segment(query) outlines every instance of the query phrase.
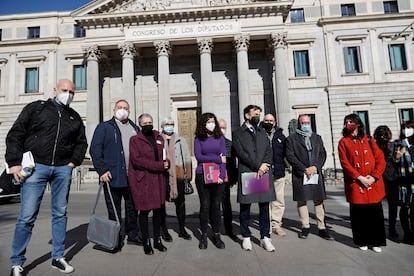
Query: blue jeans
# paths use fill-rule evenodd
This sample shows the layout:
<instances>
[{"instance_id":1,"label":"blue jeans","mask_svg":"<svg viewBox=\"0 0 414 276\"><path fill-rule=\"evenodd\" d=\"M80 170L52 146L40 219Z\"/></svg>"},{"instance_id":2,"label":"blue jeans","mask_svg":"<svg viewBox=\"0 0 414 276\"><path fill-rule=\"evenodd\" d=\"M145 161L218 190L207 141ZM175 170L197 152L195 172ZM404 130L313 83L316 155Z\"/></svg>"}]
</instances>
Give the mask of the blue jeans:
<instances>
[{"instance_id":1,"label":"blue jeans","mask_svg":"<svg viewBox=\"0 0 414 276\"><path fill-rule=\"evenodd\" d=\"M32 230L38 214L43 195L48 183L50 183L51 191L52 227L52 258L56 259L63 257L65 246L64 244L66 235L67 217L66 215L69 191L71 182L72 170L73 168L69 166L49 166L36 163L33 174L22 184L21 193L21 206L15 229L12 245L12 256L10 258L12 265L22 265L26 260L25 253L32 234Z\"/></svg>"},{"instance_id":2,"label":"blue jeans","mask_svg":"<svg viewBox=\"0 0 414 276\"><path fill-rule=\"evenodd\" d=\"M260 203L259 201L259 221L260 235L262 240L265 236L266 237L270 238L270 227L269 206L269 202ZM250 216L250 212L251 204L240 204L240 230L243 237L243 238L250 237L251 233L249 229Z\"/></svg>"}]
</instances>

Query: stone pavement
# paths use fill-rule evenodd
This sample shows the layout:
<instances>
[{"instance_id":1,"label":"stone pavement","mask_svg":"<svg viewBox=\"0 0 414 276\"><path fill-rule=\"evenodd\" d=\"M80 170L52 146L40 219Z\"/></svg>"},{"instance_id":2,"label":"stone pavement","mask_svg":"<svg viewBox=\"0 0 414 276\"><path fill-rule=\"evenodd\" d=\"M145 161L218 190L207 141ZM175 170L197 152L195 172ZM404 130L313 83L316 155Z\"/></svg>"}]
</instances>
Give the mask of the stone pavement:
<instances>
[{"instance_id":1,"label":"stone pavement","mask_svg":"<svg viewBox=\"0 0 414 276\"><path fill-rule=\"evenodd\" d=\"M96 184L82 184L79 192L73 187L70 198L68 229L66 245L66 257L75 268L73 275L242 275L304 275L308 276L319 275L354 275L363 276L414 275L414 246L388 240L383 252L379 254L370 250L363 252L353 246L348 215L348 205L344 200L342 186L327 185L328 200L326 202L327 224L336 241L326 241L317 236L316 227L313 223L310 236L306 241L297 237L300 227L290 184L286 188L286 212L283 226L287 233L287 237L281 237L271 234L277 252L267 252L259 246L258 215L257 205L252 205L253 221L251 228L253 235L253 251L247 252L242 250L240 243L223 236L226 247L224 250L216 249L209 239L208 250L198 250L198 198L196 194L187 196L187 226L193 238L190 242L177 237L178 227L173 204L168 203L167 208L168 216L167 220L173 239L172 243L163 243L169 249L164 253L156 251L151 257L144 254L142 247L134 245L125 245L120 253L112 254L98 250L86 240L87 225L94 202L97 189ZM24 266L30 275L63 275L50 266L50 207L50 194L46 192L26 255L28 259ZM20 203L16 200L8 204L0 204L0 275L8 275L10 268L9 262L10 246L15 222ZM239 234L238 219L238 206L235 201L235 191L233 191L233 213L235 234ZM387 214L385 202L383 211Z\"/></svg>"}]
</instances>

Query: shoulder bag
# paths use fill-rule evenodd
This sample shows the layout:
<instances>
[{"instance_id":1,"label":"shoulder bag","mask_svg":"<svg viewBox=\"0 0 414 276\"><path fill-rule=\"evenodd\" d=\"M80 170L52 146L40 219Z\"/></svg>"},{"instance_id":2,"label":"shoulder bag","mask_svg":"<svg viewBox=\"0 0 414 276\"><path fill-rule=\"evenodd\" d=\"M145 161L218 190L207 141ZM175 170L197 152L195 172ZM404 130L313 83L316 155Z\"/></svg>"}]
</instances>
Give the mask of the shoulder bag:
<instances>
[{"instance_id":1,"label":"shoulder bag","mask_svg":"<svg viewBox=\"0 0 414 276\"><path fill-rule=\"evenodd\" d=\"M194 193L194 189L191 183L190 179L188 179L188 177L186 169L186 163L185 165L182 149L181 142L179 142L180 146L180 150L181 154L183 168L184 174L184 194L187 195Z\"/></svg>"},{"instance_id":2,"label":"shoulder bag","mask_svg":"<svg viewBox=\"0 0 414 276\"><path fill-rule=\"evenodd\" d=\"M107 218L101 217L95 214L95 212L99 199L103 185L103 183L99 183L99 189L97 195L96 200L90 220L87 231L87 237L88 241L108 250L113 250L118 246L120 229L121 228L120 221L118 216L110 189L109 183L106 182L107 187L113 209L115 211L116 221L110 220Z\"/></svg>"}]
</instances>

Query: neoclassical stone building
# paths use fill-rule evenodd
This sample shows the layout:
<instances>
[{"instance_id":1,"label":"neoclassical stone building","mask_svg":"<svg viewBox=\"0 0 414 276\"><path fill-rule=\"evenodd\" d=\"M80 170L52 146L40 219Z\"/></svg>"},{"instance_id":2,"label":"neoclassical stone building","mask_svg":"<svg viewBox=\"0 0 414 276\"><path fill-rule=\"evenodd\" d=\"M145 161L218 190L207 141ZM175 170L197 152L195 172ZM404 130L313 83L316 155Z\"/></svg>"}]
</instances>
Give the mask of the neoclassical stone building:
<instances>
[{"instance_id":1,"label":"neoclassical stone building","mask_svg":"<svg viewBox=\"0 0 414 276\"><path fill-rule=\"evenodd\" d=\"M242 0L96 0L72 12L54 12L0 16L1 39L0 44L0 139L4 140L6 134L22 107L30 101L51 97L53 87L59 78L68 78L75 81L77 91L73 105L84 119L89 139L98 123L111 117L114 101L123 98L131 102L131 117L136 119L143 111L152 114L157 125L165 116L172 116L177 121L179 133L192 142L197 114L211 112L228 121L233 130L243 121L241 111L246 105L253 103L276 115L279 124L287 134L289 121L303 113L312 114L315 130L323 137L329 156L326 167L338 167L336 146L341 134L343 116L354 111L362 116L371 134L380 123L389 125L397 138L400 121L413 119L414 97L413 42L414 4L412 0L385 1L293 0L268 1ZM0 146L0 161L4 156L4 142Z\"/></svg>"}]
</instances>

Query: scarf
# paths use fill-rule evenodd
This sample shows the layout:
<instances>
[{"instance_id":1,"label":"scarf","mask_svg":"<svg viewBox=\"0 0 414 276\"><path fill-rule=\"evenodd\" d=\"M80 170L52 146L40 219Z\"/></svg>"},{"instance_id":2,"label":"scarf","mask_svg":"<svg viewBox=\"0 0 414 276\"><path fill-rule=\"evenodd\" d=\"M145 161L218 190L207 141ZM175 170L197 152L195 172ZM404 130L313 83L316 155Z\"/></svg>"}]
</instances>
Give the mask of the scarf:
<instances>
[{"instance_id":1,"label":"scarf","mask_svg":"<svg viewBox=\"0 0 414 276\"><path fill-rule=\"evenodd\" d=\"M171 139L166 139L167 136L163 134L164 140L164 144L166 151L167 157L170 161L170 167L168 170L168 183L170 187L170 199L174 199L177 198L178 194L177 186L176 171L175 153L174 142L174 135L173 135L169 137Z\"/></svg>"},{"instance_id":2,"label":"scarf","mask_svg":"<svg viewBox=\"0 0 414 276\"><path fill-rule=\"evenodd\" d=\"M409 146L406 140L402 140L402 144L406 147L406 149L405 153L401 156L399 170L400 176L406 179L411 179L407 176L412 176L413 174L413 163L411 155L409 150ZM410 203L411 203L413 199L414 187L414 183L403 183L406 181L400 181L399 190L399 199L402 203L407 205L408 207Z\"/></svg>"},{"instance_id":3,"label":"scarf","mask_svg":"<svg viewBox=\"0 0 414 276\"><path fill-rule=\"evenodd\" d=\"M309 162L312 162L312 145L311 138L312 132L305 132L299 129L296 129L296 133L300 135L305 138L305 143L308 153Z\"/></svg>"}]
</instances>

